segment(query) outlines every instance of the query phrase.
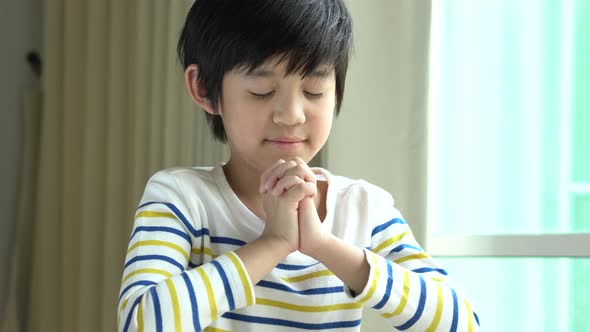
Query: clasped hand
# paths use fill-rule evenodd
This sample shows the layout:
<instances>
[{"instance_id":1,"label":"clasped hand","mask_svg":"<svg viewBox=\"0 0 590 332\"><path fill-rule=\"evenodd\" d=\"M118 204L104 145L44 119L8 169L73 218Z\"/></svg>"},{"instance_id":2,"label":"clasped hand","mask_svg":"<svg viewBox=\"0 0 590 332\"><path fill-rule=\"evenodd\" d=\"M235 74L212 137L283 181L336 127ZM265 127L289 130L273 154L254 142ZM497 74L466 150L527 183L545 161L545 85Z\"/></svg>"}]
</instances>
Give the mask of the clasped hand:
<instances>
[{"instance_id":1,"label":"clasped hand","mask_svg":"<svg viewBox=\"0 0 590 332\"><path fill-rule=\"evenodd\" d=\"M327 235L323 229L315 205L314 198L318 193L315 175L304 161L298 157L290 161L279 160L263 173L261 177L259 190L263 196L263 207L266 215L265 220L266 224L262 236L278 239L283 243L289 252L299 251L314 258L316 252L320 249Z\"/></svg>"}]
</instances>

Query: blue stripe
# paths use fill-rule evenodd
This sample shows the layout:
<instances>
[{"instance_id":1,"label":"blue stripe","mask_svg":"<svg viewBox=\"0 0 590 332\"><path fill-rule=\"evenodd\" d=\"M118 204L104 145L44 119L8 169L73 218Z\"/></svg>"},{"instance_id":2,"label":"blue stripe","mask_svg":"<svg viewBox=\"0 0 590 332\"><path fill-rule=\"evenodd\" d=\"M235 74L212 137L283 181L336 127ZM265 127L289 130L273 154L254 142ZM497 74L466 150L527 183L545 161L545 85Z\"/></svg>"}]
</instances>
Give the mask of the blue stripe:
<instances>
[{"instance_id":1,"label":"blue stripe","mask_svg":"<svg viewBox=\"0 0 590 332\"><path fill-rule=\"evenodd\" d=\"M289 270L293 271L298 270L302 270L316 265L320 263L321 262L317 262L310 265L302 265L284 264L278 264L276 267L276 268L284 270Z\"/></svg>"},{"instance_id":2,"label":"blue stripe","mask_svg":"<svg viewBox=\"0 0 590 332\"><path fill-rule=\"evenodd\" d=\"M222 315L224 318L229 319L247 322L271 325L285 326L303 329L312 330L321 330L339 328L343 328L359 326L361 324L361 320L347 321L342 321L326 323L305 323L280 319L263 317L254 316L250 316L239 314L232 312L227 312Z\"/></svg>"},{"instance_id":3,"label":"blue stripe","mask_svg":"<svg viewBox=\"0 0 590 332\"><path fill-rule=\"evenodd\" d=\"M452 323L451 327L450 332L455 332L457 331L458 321L458 304L457 295L455 291L451 288L452 293L453 297L453 316Z\"/></svg>"},{"instance_id":4,"label":"blue stripe","mask_svg":"<svg viewBox=\"0 0 590 332\"><path fill-rule=\"evenodd\" d=\"M152 297L154 305L155 318L156 324L156 330L157 332L161 332L163 331L162 324L162 319L160 305L159 299L157 293L154 286L150 290Z\"/></svg>"},{"instance_id":5,"label":"blue stripe","mask_svg":"<svg viewBox=\"0 0 590 332\"><path fill-rule=\"evenodd\" d=\"M421 291L417 310L413 317L403 325L397 327L397 329L402 330L406 330L413 326L418 320L421 316L424 310L425 303L426 299L426 285L424 280L425 279L420 276L421 287Z\"/></svg>"},{"instance_id":6,"label":"blue stripe","mask_svg":"<svg viewBox=\"0 0 590 332\"><path fill-rule=\"evenodd\" d=\"M133 283L126 287L121 293L118 301L120 302L125 293L131 289L133 287L141 285L146 285L144 286L151 285L155 285L156 283L152 281L142 280Z\"/></svg>"},{"instance_id":7,"label":"blue stripe","mask_svg":"<svg viewBox=\"0 0 590 332\"><path fill-rule=\"evenodd\" d=\"M193 269L191 268L195 268L199 266L201 266L196 264L195 264L190 261L189 262L188 264L189 268Z\"/></svg>"},{"instance_id":8,"label":"blue stripe","mask_svg":"<svg viewBox=\"0 0 590 332\"><path fill-rule=\"evenodd\" d=\"M378 233L386 229L390 226L394 224L405 224L407 223L403 220L399 218L395 218L391 220L374 228L371 234L371 238L372 237Z\"/></svg>"},{"instance_id":9,"label":"blue stripe","mask_svg":"<svg viewBox=\"0 0 590 332\"><path fill-rule=\"evenodd\" d=\"M191 245L191 241L189 236L185 233L177 229L169 227L157 226L138 226L134 231L131 237L131 239L139 232L145 231L146 232L165 232L174 234L179 236L186 240L189 244L190 245Z\"/></svg>"},{"instance_id":10,"label":"blue stripe","mask_svg":"<svg viewBox=\"0 0 590 332\"><path fill-rule=\"evenodd\" d=\"M480 325L479 319L476 313L474 311L473 314L478 325L479 327Z\"/></svg>"},{"instance_id":11,"label":"blue stripe","mask_svg":"<svg viewBox=\"0 0 590 332\"><path fill-rule=\"evenodd\" d=\"M268 281L264 280L260 280L257 286L279 290L297 294L306 295L328 294L333 293L340 293L344 292L344 287L342 286L329 287L319 288L315 288L303 290L297 290L289 287L283 284Z\"/></svg>"},{"instance_id":12,"label":"blue stripe","mask_svg":"<svg viewBox=\"0 0 590 332\"><path fill-rule=\"evenodd\" d=\"M439 269L427 267L423 267L425 268L420 268L412 270L414 272L418 273L437 272L444 275L448 275L448 273L443 269Z\"/></svg>"},{"instance_id":13,"label":"blue stripe","mask_svg":"<svg viewBox=\"0 0 590 332\"><path fill-rule=\"evenodd\" d=\"M209 236L210 234L209 229L205 228L203 228L199 230L195 233L195 237L200 237L204 235Z\"/></svg>"},{"instance_id":14,"label":"blue stripe","mask_svg":"<svg viewBox=\"0 0 590 332\"><path fill-rule=\"evenodd\" d=\"M228 300L229 308L230 311L233 311L235 309L235 305L232 291L226 274L221 265L218 261L212 260L214 261L211 261L216 268L220 275L225 289L226 296Z\"/></svg>"},{"instance_id":15,"label":"blue stripe","mask_svg":"<svg viewBox=\"0 0 590 332\"><path fill-rule=\"evenodd\" d=\"M407 244L402 244L400 245L399 245L390 251L388 255L393 253L395 252L399 252L404 249L414 249L420 252L424 252L424 250L422 248L415 246Z\"/></svg>"},{"instance_id":16,"label":"blue stripe","mask_svg":"<svg viewBox=\"0 0 590 332\"><path fill-rule=\"evenodd\" d=\"M162 204L168 207L178 218L191 233L193 236L198 237L198 232L188 220L184 215L174 204L166 202L158 202L154 201L152 202L147 202L139 206L137 210L138 210L146 206L154 204Z\"/></svg>"},{"instance_id":17,"label":"blue stripe","mask_svg":"<svg viewBox=\"0 0 590 332\"><path fill-rule=\"evenodd\" d=\"M381 309L387 302L389 300L392 287L393 279L393 273L392 269L391 262L386 260L387 265L388 277L385 293L383 297L380 302L373 307L375 309Z\"/></svg>"},{"instance_id":18,"label":"blue stripe","mask_svg":"<svg viewBox=\"0 0 590 332\"><path fill-rule=\"evenodd\" d=\"M130 265L138 261L153 260L158 260L165 261L177 267L178 267L181 272L185 270L185 266L184 266L175 260L167 256L159 255L140 255L142 256L137 256L128 261L124 266L124 269L128 267Z\"/></svg>"},{"instance_id":19,"label":"blue stripe","mask_svg":"<svg viewBox=\"0 0 590 332\"><path fill-rule=\"evenodd\" d=\"M133 316L133 312L135 308L139 303L140 302L142 297L140 295L135 301L130 309L124 326L123 331L126 332L128 331L129 325Z\"/></svg>"},{"instance_id":20,"label":"blue stripe","mask_svg":"<svg viewBox=\"0 0 590 332\"><path fill-rule=\"evenodd\" d=\"M210 237L211 243L220 243L236 245L238 246L242 246L246 244L246 242L236 239L225 237L216 237L212 236Z\"/></svg>"},{"instance_id":21,"label":"blue stripe","mask_svg":"<svg viewBox=\"0 0 590 332\"><path fill-rule=\"evenodd\" d=\"M187 274L188 273L182 273L182 276L185 282L188 291L191 304L192 315L193 325L195 331L201 331L200 323L199 319L198 310L198 305L196 299L196 297L193 286Z\"/></svg>"}]
</instances>

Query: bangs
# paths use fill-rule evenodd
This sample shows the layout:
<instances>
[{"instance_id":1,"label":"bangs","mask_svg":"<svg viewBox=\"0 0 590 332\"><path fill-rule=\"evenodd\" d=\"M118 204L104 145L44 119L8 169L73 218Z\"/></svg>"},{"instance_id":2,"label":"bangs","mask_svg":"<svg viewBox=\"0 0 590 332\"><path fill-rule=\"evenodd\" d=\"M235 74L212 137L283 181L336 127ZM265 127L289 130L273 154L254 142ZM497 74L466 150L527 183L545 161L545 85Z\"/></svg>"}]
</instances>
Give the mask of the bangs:
<instances>
[{"instance_id":1,"label":"bangs","mask_svg":"<svg viewBox=\"0 0 590 332\"><path fill-rule=\"evenodd\" d=\"M265 4L264 8L249 8L254 11L249 14L242 14L243 21L238 23L241 26L248 26L248 35L238 33L233 40L235 44L230 48L240 50L239 61L232 65L233 69L251 72L267 62L286 63L287 69L286 75L298 75L305 77L323 66L334 70L339 64L348 63L349 55L352 43L351 39L351 22L347 10L337 1L313 0L300 1L294 0L273 0ZM285 6L286 1L291 2L290 6ZM265 15L265 11L273 15Z\"/></svg>"}]
</instances>

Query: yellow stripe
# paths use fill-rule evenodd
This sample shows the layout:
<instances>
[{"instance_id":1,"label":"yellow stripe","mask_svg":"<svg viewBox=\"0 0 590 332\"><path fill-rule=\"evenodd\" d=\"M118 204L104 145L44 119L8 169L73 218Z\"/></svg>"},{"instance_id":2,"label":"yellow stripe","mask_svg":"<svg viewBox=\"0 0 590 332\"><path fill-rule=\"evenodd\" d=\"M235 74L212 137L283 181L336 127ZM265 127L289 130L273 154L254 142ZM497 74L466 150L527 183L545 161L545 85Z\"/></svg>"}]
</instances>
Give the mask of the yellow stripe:
<instances>
[{"instance_id":1,"label":"yellow stripe","mask_svg":"<svg viewBox=\"0 0 590 332\"><path fill-rule=\"evenodd\" d=\"M364 303L371 298L376 290L380 272L378 265L378 262L373 254L369 254L370 258L374 265L375 270L375 274L372 283L371 287L368 292L359 302L360 303Z\"/></svg>"},{"instance_id":2,"label":"yellow stripe","mask_svg":"<svg viewBox=\"0 0 590 332\"><path fill-rule=\"evenodd\" d=\"M427 332L431 332L435 331L438 326L439 323L441 318L443 307L443 298L442 287L438 283L436 284L437 288L437 306L435 314L433 320L430 325L426 331Z\"/></svg>"},{"instance_id":3,"label":"yellow stripe","mask_svg":"<svg viewBox=\"0 0 590 332\"><path fill-rule=\"evenodd\" d=\"M141 246L165 246L170 248L178 252L188 261L189 257L187 253L179 246L173 243L168 242L164 241L154 240L148 240L144 241L139 241L129 248L127 252L128 254L135 249Z\"/></svg>"},{"instance_id":4,"label":"yellow stripe","mask_svg":"<svg viewBox=\"0 0 590 332\"><path fill-rule=\"evenodd\" d=\"M386 318L390 318L397 315L401 314L407 303L410 284L409 286L409 272L406 270L404 270L404 279L403 292L402 297L398 306L394 311L394 312L387 314L383 314L382 316Z\"/></svg>"},{"instance_id":5,"label":"yellow stripe","mask_svg":"<svg viewBox=\"0 0 590 332\"><path fill-rule=\"evenodd\" d=\"M469 302L468 304L467 300L464 300L465 304L467 308L468 318L468 332L472 332L473 330L473 314L470 307Z\"/></svg>"},{"instance_id":6,"label":"yellow stripe","mask_svg":"<svg viewBox=\"0 0 590 332\"><path fill-rule=\"evenodd\" d=\"M225 330L221 329L212 327L207 327L202 331L207 332L232 332L230 331Z\"/></svg>"},{"instance_id":7,"label":"yellow stripe","mask_svg":"<svg viewBox=\"0 0 590 332\"><path fill-rule=\"evenodd\" d=\"M300 282L308 279L325 276L332 276L333 274L331 271L327 270L320 270L322 271L318 271L310 273L295 277L287 278L281 278L283 281L288 282Z\"/></svg>"},{"instance_id":8,"label":"yellow stripe","mask_svg":"<svg viewBox=\"0 0 590 332\"><path fill-rule=\"evenodd\" d=\"M415 259L418 259L429 258L429 255L428 255L424 253L420 253L416 254L410 255L394 260L395 263L400 264L407 261Z\"/></svg>"},{"instance_id":9,"label":"yellow stripe","mask_svg":"<svg viewBox=\"0 0 590 332\"><path fill-rule=\"evenodd\" d=\"M204 283L206 290L208 298L210 310L211 312L211 321L215 321L218 317L217 316L217 308L214 294L212 286L209 278L206 273L201 269L203 268L197 268L196 270L201 277Z\"/></svg>"},{"instance_id":10,"label":"yellow stripe","mask_svg":"<svg viewBox=\"0 0 590 332\"><path fill-rule=\"evenodd\" d=\"M433 278L429 278L432 280L438 282L445 282L445 279L437 277L431 277Z\"/></svg>"},{"instance_id":11,"label":"yellow stripe","mask_svg":"<svg viewBox=\"0 0 590 332\"><path fill-rule=\"evenodd\" d=\"M177 220L176 216L174 214L167 212L144 211L143 211L139 213L138 213L135 218L136 219L143 217L150 218L155 218L159 217L175 219Z\"/></svg>"},{"instance_id":12,"label":"yellow stripe","mask_svg":"<svg viewBox=\"0 0 590 332\"><path fill-rule=\"evenodd\" d=\"M406 231L385 241L375 248L371 250L376 253L383 249L398 241L404 237L409 233Z\"/></svg>"},{"instance_id":13,"label":"yellow stripe","mask_svg":"<svg viewBox=\"0 0 590 332\"><path fill-rule=\"evenodd\" d=\"M129 299L130 298L126 298L123 302L121 308L121 312L123 312L125 310L127 303Z\"/></svg>"},{"instance_id":14,"label":"yellow stripe","mask_svg":"<svg viewBox=\"0 0 590 332\"><path fill-rule=\"evenodd\" d=\"M139 332L143 332L144 330L144 326L143 311L142 302L141 299L139 304L138 311L138 326L137 331Z\"/></svg>"},{"instance_id":15,"label":"yellow stripe","mask_svg":"<svg viewBox=\"0 0 590 332\"><path fill-rule=\"evenodd\" d=\"M127 297L123 302L119 311L118 318L118 325L120 325L120 322L121 314L124 312L128 299Z\"/></svg>"},{"instance_id":16,"label":"yellow stripe","mask_svg":"<svg viewBox=\"0 0 590 332\"><path fill-rule=\"evenodd\" d=\"M246 273L239 262L236 254L232 252L228 252L227 256L228 256L235 266L239 273L240 279L242 283L243 288L245 289L246 295L246 299L247 305L251 305L254 304L254 297L252 293L251 287L249 287L248 279Z\"/></svg>"},{"instance_id":17,"label":"yellow stripe","mask_svg":"<svg viewBox=\"0 0 590 332\"><path fill-rule=\"evenodd\" d=\"M130 273L126 276L124 278L122 282L123 285L130 277L131 277L138 274L147 273L159 274L169 278L170 277L172 276L169 272L157 269L153 269L147 268L149 269L142 269L136 270Z\"/></svg>"},{"instance_id":18,"label":"yellow stripe","mask_svg":"<svg viewBox=\"0 0 590 332\"><path fill-rule=\"evenodd\" d=\"M175 330L176 332L180 332L182 331L181 322L181 316L178 299L176 290L174 286L174 285L170 279L167 279L166 282L170 291L170 295L172 303L173 309L175 326Z\"/></svg>"},{"instance_id":19,"label":"yellow stripe","mask_svg":"<svg viewBox=\"0 0 590 332\"><path fill-rule=\"evenodd\" d=\"M361 308L363 306L358 303L347 303L330 305L316 306L309 306L299 305L283 302L262 298L256 298L256 304L269 306L301 312L322 312L342 310L357 309Z\"/></svg>"},{"instance_id":20,"label":"yellow stripe","mask_svg":"<svg viewBox=\"0 0 590 332\"><path fill-rule=\"evenodd\" d=\"M213 258L217 258L219 256L214 254L213 254L210 248L202 248L204 249L198 248L193 248L191 251L191 253L195 255L199 255L203 253Z\"/></svg>"}]
</instances>

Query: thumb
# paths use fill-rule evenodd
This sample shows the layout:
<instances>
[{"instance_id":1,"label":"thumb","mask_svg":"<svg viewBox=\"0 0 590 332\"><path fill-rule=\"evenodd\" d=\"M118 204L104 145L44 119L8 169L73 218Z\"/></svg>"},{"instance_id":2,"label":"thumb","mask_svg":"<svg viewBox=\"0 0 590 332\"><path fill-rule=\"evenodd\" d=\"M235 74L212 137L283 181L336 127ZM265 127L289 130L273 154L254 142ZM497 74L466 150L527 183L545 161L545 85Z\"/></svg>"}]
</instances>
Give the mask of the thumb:
<instances>
[{"instance_id":1,"label":"thumb","mask_svg":"<svg viewBox=\"0 0 590 332\"><path fill-rule=\"evenodd\" d=\"M313 199L308 196L304 198L299 202L298 210L299 220L300 222L304 220L310 220L310 218L317 218L317 213Z\"/></svg>"}]
</instances>

